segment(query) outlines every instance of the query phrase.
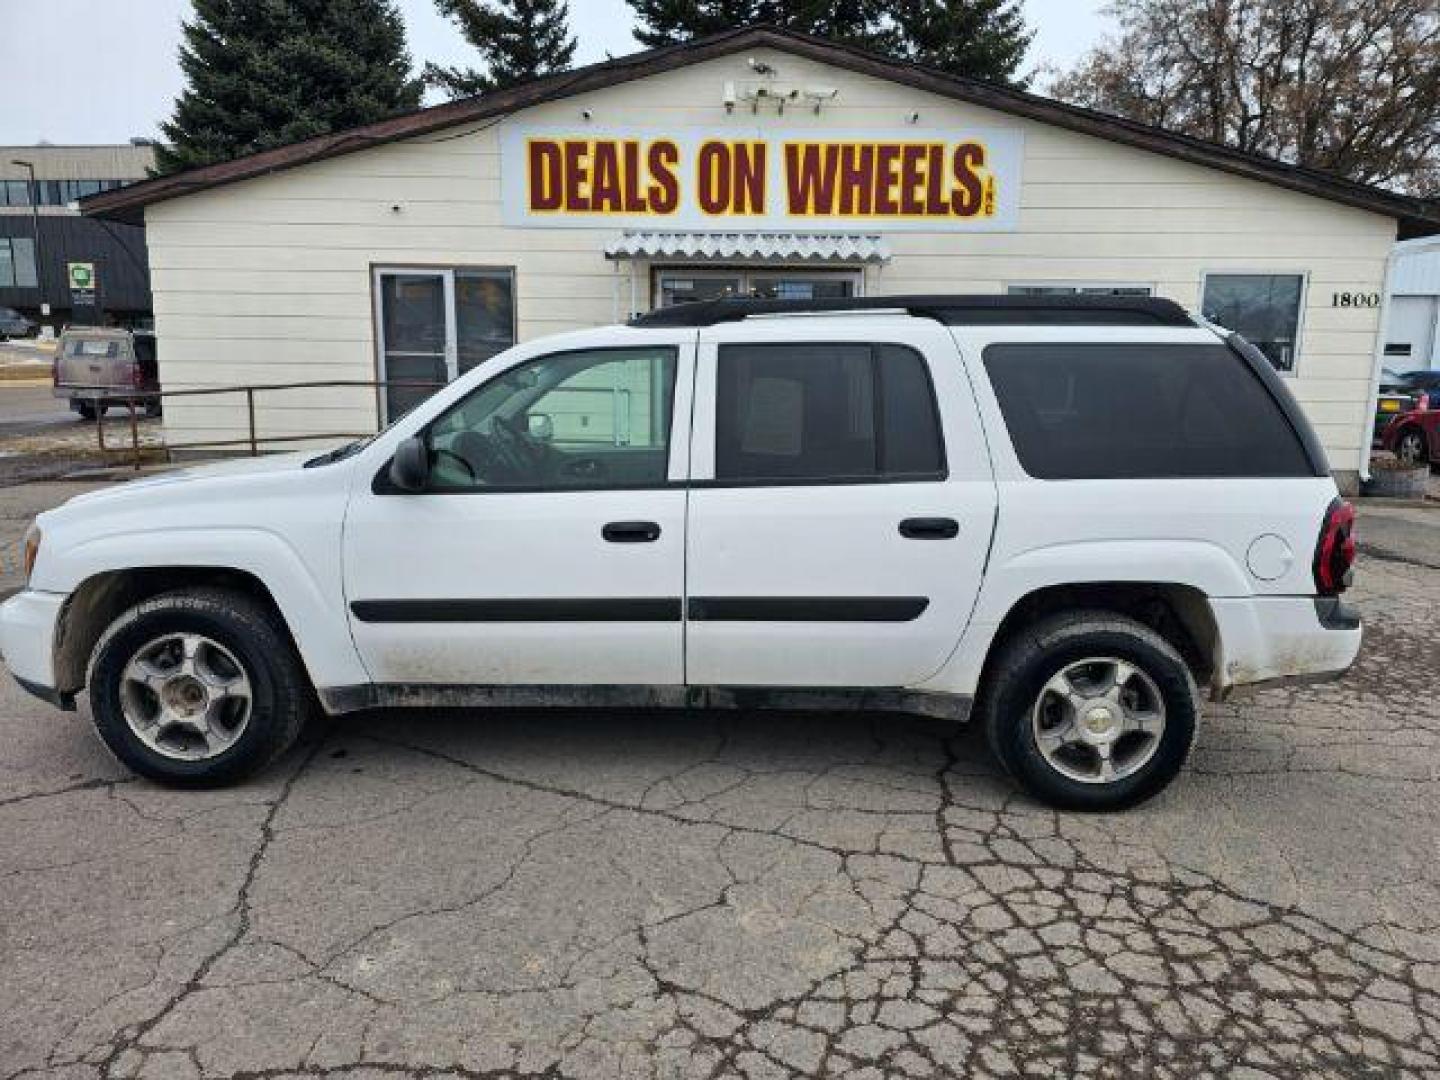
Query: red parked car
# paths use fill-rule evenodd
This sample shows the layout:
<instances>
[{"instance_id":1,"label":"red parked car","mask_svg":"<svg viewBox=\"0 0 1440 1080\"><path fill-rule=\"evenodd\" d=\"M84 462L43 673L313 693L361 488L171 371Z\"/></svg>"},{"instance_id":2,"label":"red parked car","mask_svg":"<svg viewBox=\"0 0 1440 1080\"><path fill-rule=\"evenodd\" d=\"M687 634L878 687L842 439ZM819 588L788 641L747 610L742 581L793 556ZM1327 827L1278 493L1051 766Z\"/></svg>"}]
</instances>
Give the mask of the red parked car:
<instances>
[{"instance_id":1,"label":"red parked car","mask_svg":"<svg viewBox=\"0 0 1440 1080\"><path fill-rule=\"evenodd\" d=\"M1380 441L1382 448L1391 452L1403 461L1427 461L1432 465L1440 465L1440 408L1425 408L1412 410L1396 415L1383 430Z\"/></svg>"}]
</instances>

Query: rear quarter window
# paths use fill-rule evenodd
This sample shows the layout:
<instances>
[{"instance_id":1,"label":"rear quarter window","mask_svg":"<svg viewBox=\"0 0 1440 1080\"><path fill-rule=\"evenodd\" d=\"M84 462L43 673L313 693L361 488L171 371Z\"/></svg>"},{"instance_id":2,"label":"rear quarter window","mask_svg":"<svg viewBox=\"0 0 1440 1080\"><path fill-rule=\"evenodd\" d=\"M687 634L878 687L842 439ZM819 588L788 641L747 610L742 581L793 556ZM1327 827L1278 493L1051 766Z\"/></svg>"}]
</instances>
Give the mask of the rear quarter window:
<instances>
[{"instance_id":1,"label":"rear quarter window","mask_svg":"<svg viewBox=\"0 0 1440 1080\"><path fill-rule=\"evenodd\" d=\"M1203 477L1306 477L1315 475L1302 441L1284 412L1242 357L1223 345L1025 343L990 345L982 356L1020 463L1028 474L1039 479L1115 479Z\"/></svg>"}]
</instances>

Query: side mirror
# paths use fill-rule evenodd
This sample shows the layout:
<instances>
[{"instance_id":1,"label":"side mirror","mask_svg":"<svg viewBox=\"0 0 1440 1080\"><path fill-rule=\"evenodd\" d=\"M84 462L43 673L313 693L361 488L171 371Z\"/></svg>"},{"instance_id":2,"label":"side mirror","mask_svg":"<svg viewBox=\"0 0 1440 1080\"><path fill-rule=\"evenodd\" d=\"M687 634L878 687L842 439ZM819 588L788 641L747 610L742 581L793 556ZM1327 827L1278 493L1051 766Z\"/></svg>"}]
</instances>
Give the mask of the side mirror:
<instances>
[{"instance_id":1,"label":"side mirror","mask_svg":"<svg viewBox=\"0 0 1440 1080\"><path fill-rule=\"evenodd\" d=\"M529 436L539 441L551 441L554 436L554 425L552 417L548 414L542 413L529 413L527 417L527 428Z\"/></svg>"},{"instance_id":2,"label":"side mirror","mask_svg":"<svg viewBox=\"0 0 1440 1080\"><path fill-rule=\"evenodd\" d=\"M427 488L430 472L430 452L424 436L412 436L399 444L390 465L389 476L396 487L406 492L421 492Z\"/></svg>"}]
</instances>

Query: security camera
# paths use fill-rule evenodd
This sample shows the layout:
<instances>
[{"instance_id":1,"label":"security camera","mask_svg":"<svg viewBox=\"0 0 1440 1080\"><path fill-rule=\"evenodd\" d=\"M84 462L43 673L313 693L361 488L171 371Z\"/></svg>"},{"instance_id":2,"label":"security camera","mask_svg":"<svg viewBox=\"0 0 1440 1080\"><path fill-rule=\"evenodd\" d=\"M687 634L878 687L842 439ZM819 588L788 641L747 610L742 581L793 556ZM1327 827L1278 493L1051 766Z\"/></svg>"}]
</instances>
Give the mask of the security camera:
<instances>
[{"instance_id":1,"label":"security camera","mask_svg":"<svg viewBox=\"0 0 1440 1080\"><path fill-rule=\"evenodd\" d=\"M824 86L807 86L802 91L804 98L811 104L816 115L820 113L822 104L835 98L838 94L838 90L834 87Z\"/></svg>"},{"instance_id":2,"label":"security camera","mask_svg":"<svg viewBox=\"0 0 1440 1080\"><path fill-rule=\"evenodd\" d=\"M586 108L581 111L581 115L584 120L589 121L593 119L593 110Z\"/></svg>"},{"instance_id":3,"label":"security camera","mask_svg":"<svg viewBox=\"0 0 1440 1080\"><path fill-rule=\"evenodd\" d=\"M747 60L748 65L755 73L763 76L774 75L776 72L773 66L757 58L752 57Z\"/></svg>"},{"instance_id":4,"label":"security camera","mask_svg":"<svg viewBox=\"0 0 1440 1080\"><path fill-rule=\"evenodd\" d=\"M907 117L907 121L912 124L918 123L921 114L917 111L911 111Z\"/></svg>"}]
</instances>

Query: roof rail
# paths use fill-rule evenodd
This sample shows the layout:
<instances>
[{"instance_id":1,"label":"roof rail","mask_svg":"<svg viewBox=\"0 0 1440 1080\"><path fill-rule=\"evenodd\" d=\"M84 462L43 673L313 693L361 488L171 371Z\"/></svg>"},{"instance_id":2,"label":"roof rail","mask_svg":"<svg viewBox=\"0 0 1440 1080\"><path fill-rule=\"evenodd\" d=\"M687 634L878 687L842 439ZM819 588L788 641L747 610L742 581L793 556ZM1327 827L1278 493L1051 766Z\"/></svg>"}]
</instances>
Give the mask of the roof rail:
<instances>
[{"instance_id":1,"label":"roof rail","mask_svg":"<svg viewBox=\"0 0 1440 1080\"><path fill-rule=\"evenodd\" d=\"M742 320L752 316L901 310L915 317L929 318L950 326L985 325L1114 325L1192 327L1197 324L1181 306L1171 300L1147 297L1081 296L936 295L807 300L725 299L685 303L636 315L629 324L638 327L703 327Z\"/></svg>"}]
</instances>

